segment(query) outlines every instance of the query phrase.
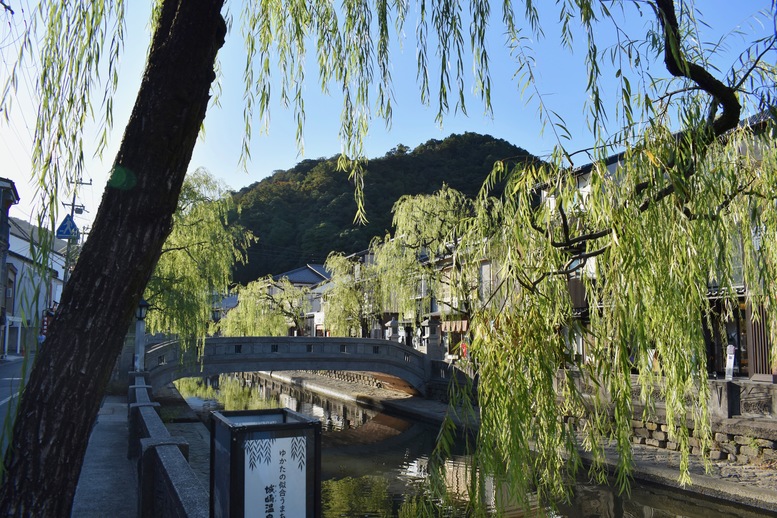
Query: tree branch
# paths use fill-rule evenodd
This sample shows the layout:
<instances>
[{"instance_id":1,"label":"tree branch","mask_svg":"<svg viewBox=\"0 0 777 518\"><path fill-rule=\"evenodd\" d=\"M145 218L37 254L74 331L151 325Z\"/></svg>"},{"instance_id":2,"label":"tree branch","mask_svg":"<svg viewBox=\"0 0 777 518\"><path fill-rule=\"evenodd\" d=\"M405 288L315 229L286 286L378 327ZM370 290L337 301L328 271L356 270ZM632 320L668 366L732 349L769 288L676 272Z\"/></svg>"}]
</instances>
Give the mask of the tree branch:
<instances>
[{"instance_id":1,"label":"tree branch","mask_svg":"<svg viewBox=\"0 0 777 518\"><path fill-rule=\"evenodd\" d=\"M744 185L738 187L723 198L723 199L713 211L707 214L696 214L690 211L688 207L683 207L683 214L690 220L714 220L718 219L722 211L726 209L733 201L739 195L747 191L747 190L753 183L756 179L752 179ZM751 195L755 195L753 192Z\"/></svg>"},{"instance_id":2,"label":"tree branch","mask_svg":"<svg viewBox=\"0 0 777 518\"><path fill-rule=\"evenodd\" d=\"M664 59L667 70L676 77L684 77L689 79L714 98L723 108L723 112L712 124L714 135L716 137L735 127L739 122L741 111L741 106L736 96L736 89L726 85L714 77L704 68L698 64L686 61L680 46L679 24L677 19L673 0L656 0L659 12L659 20L664 29Z\"/></svg>"},{"instance_id":3,"label":"tree branch","mask_svg":"<svg viewBox=\"0 0 777 518\"><path fill-rule=\"evenodd\" d=\"M775 48L775 44L777 43L777 37L773 37L770 44L765 47L758 55L754 61L751 67L744 73L742 77L733 87L734 89L738 90L747 79L754 70L759 66L764 55L771 50Z\"/></svg>"},{"instance_id":4,"label":"tree branch","mask_svg":"<svg viewBox=\"0 0 777 518\"><path fill-rule=\"evenodd\" d=\"M176 251L181 251L189 249L191 247L201 245L208 245L212 243L205 241L199 241L201 242L196 242L176 247L163 248L160 254Z\"/></svg>"},{"instance_id":5,"label":"tree branch","mask_svg":"<svg viewBox=\"0 0 777 518\"><path fill-rule=\"evenodd\" d=\"M743 78L734 86L728 86L716 78L700 65L687 61L681 47L680 31L673 0L656 0L656 15L664 30L664 61L667 69L673 76L686 78L697 86L685 87L685 90L700 89L712 97L706 128L690 128L674 136L679 148L694 147L693 152L687 155L697 159L704 156L709 146L714 140L735 127L740 122L741 106L736 96L737 88L742 85ZM604 237L611 233L613 229L604 229L571 238L567 219L562 207L559 207L564 235L563 241L556 241L550 231L540 227L532 220L531 227L550 239L552 247L571 250L585 243ZM676 181L650 195L639 204L638 209L640 213L647 211L655 204L676 193L678 185ZM674 158L661 166L666 171L682 168L675 177L680 182L689 180L696 172L695 160L684 161L679 163ZM636 184L634 195L638 197L649 190L654 185L650 180ZM717 215L726 207L741 190L737 190L716 209ZM701 139L692 143L687 138L689 131L700 131ZM768 50L774 46L774 42L757 57L756 64ZM696 217L687 208L683 211L690 217ZM583 256L579 253L573 253L572 260ZM715 119L718 107L722 107L722 113ZM749 75L756 66L755 63L744 76ZM532 281L533 286L543 279Z\"/></svg>"}]
</instances>

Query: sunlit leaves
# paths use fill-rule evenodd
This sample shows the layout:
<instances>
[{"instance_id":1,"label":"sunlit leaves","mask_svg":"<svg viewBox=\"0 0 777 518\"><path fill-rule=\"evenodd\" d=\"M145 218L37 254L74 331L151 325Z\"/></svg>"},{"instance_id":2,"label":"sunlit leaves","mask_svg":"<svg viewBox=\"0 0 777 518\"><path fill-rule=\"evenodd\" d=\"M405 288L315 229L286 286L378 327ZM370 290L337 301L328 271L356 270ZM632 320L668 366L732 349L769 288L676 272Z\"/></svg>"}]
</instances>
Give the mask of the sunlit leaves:
<instances>
[{"instance_id":1,"label":"sunlit leaves","mask_svg":"<svg viewBox=\"0 0 777 518\"><path fill-rule=\"evenodd\" d=\"M228 215L233 206L224 186L204 170L197 170L185 180L173 220L173 228L164 245L162 253L144 294L152 309L149 313L147 323L151 332L166 332L189 338L204 338L214 305L229 288L234 264L245 260L244 252L253 240L252 235L240 226L228 223Z\"/></svg>"},{"instance_id":2,"label":"sunlit leaves","mask_svg":"<svg viewBox=\"0 0 777 518\"><path fill-rule=\"evenodd\" d=\"M614 440L619 452L618 485L626 489L630 467L631 428L637 401L645 407L641 418L652 418L660 406L671 438L687 458L691 432L704 450L711 444L705 332L723 324L713 318L707 290L712 286L720 295L724 312L716 318L729 319L739 308L738 288L747 286L747 305L763 308L771 327L776 303L774 249L763 237L776 235L775 150L771 121L731 132L723 139L711 142L704 130L676 135L657 125L643 135L644 141L609 165L597 162L590 169L572 172L548 165L517 168L507 178L506 196L500 203L482 204L488 214L479 216L462 246L488 241L486 255L503 265L501 291L494 304L475 313L476 326L470 351L478 370L481 425L480 460L514 486L563 496L559 475L567 464L554 455L565 448L574 460L576 440L593 452L595 461L604 461L602 446ZM585 287L589 323L581 327L566 283L575 278ZM585 357L573 356L570 338L575 332L584 345ZM575 433L563 424L568 422L582 425ZM681 465L680 481L690 481ZM519 454L530 446L535 454Z\"/></svg>"},{"instance_id":3,"label":"sunlit leaves","mask_svg":"<svg viewBox=\"0 0 777 518\"><path fill-rule=\"evenodd\" d=\"M276 279L266 277L250 283L244 287L238 287L234 291L238 298L237 306L229 310L216 327L216 331L225 336L287 336L292 328L301 333L304 327L304 320L310 306L307 287L293 285L288 278Z\"/></svg>"},{"instance_id":4,"label":"sunlit leaves","mask_svg":"<svg viewBox=\"0 0 777 518\"><path fill-rule=\"evenodd\" d=\"M477 276L475 263L463 264L459 256L462 252L461 241L470 218L474 216L473 203L460 192L445 185L439 191L431 195L403 196L394 206L394 236L387 236L383 243L373 243L377 274L381 280L383 306L395 308L406 318L417 321L422 320L424 314L429 312L430 304L433 297L441 304L440 311L446 315L469 314L470 299L475 293ZM419 291L419 284L425 287Z\"/></svg>"},{"instance_id":5,"label":"sunlit leaves","mask_svg":"<svg viewBox=\"0 0 777 518\"><path fill-rule=\"evenodd\" d=\"M392 49L403 46L405 21L408 15L409 2L349 0L337 6L326 0L311 2L271 0L249 0L242 5L242 28L246 51L244 110L245 132L242 155L244 166L250 156L254 122L256 118L266 130L272 97L277 95L282 104L292 106L297 124L297 141L302 149L305 114L303 96L306 59L309 47L315 50L320 89L327 93L337 93L342 100L340 137L343 144L341 167L350 173L356 188L358 207L357 219L365 218L360 191L363 168L363 140L375 115L390 125L393 111L393 82L391 70ZM491 16L489 1L472 2L468 14L458 3L445 0L420 4L416 12L415 42L421 103L430 103L430 69L437 71L437 118L440 123L450 110L451 98L455 97L455 109L465 111L466 76L464 62L470 51L474 62L476 94L483 100L485 111L490 113L491 85L486 39ZM467 13L470 17L470 49L466 45L463 26ZM429 46L435 46L435 59L429 57ZM279 94L274 90L280 84Z\"/></svg>"},{"instance_id":6,"label":"sunlit leaves","mask_svg":"<svg viewBox=\"0 0 777 518\"><path fill-rule=\"evenodd\" d=\"M39 102L32 155L33 182L43 203L43 211L53 225L59 198L73 191L82 177L84 154L83 132L86 125L94 117L95 108L101 113L102 127L98 138L96 152L100 153L105 148L107 135L112 123L112 97L118 82L118 64L124 36L124 0L115 0L110 2L43 3L33 9L29 23L19 45L19 55L4 85L0 108L8 108L19 85L17 78L23 68L36 64L40 74L37 79L37 98ZM102 95L94 93L102 87Z\"/></svg>"},{"instance_id":7,"label":"sunlit leaves","mask_svg":"<svg viewBox=\"0 0 777 518\"><path fill-rule=\"evenodd\" d=\"M262 281L255 281L243 287L238 287L233 291L238 298L238 305L228 311L218 324L218 332L224 336L286 336L288 332L288 324L284 314L277 309L267 296L268 284Z\"/></svg>"},{"instance_id":8,"label":"sunlit leaves","mask_svg":"<svg viewBox=\"0 0 777 518\"><path fill-rule=\"evenodd\" d=\"M363 336L369 333L373 324L379 322L382 307L378 298L381 291L382 281L377 274L375 264L371 255L357 256L346 256L332 252L326 260L325 267L332 277L324 294L324 312L326 329L334 336Z\"/></svg>"}]
</instances>

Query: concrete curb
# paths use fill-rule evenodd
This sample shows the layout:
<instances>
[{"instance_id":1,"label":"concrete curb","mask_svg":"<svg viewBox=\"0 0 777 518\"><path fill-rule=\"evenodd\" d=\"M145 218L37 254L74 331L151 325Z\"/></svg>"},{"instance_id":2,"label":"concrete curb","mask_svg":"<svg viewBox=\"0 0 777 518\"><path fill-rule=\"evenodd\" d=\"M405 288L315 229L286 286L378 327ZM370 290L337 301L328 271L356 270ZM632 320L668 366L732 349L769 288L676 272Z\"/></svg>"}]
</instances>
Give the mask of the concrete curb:
<instances>
[{"instance_id":1,"label":"concrete curb","mask_svg":"<svg viewBox=\"0 0 777 518\"><path fill-rule=\"evenodd\" d=\"M734 503L758 512L767 511L777 516L777 492L755 487L732 483L725 480L704 475L691 474L692 484L682 486L678 480L679 467L662 467L643 463L635 466L632 475L633 480L641 482L670 488L676 491L707 499L716 500L730 504ZM608 462L609 472L614 475L616 467L616 462ZM591 458L584 455L584 464L590 466Z\"/></svg>"}]
</instances>

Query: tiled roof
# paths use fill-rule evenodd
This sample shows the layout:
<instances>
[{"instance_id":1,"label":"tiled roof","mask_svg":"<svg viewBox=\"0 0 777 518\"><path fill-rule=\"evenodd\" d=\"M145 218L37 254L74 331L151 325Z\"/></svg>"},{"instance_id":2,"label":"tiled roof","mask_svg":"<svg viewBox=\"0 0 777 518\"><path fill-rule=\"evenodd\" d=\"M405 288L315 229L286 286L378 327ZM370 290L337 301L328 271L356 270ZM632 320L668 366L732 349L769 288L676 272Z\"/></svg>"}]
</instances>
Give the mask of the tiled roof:
<instances>
[{"instance_id":1,"label":"tiled roof","mask_svg":"<svg viewBox=\"0 0 777 518\"><path fill-rule=\"evenodd\" d=\"M324 265L318 264L308 264L304 266L273 276L273 280L279 280L286 277L292 284L301 285L315 285L330 278L329 272L325 269Z\"/></svg>"}]
</instances>

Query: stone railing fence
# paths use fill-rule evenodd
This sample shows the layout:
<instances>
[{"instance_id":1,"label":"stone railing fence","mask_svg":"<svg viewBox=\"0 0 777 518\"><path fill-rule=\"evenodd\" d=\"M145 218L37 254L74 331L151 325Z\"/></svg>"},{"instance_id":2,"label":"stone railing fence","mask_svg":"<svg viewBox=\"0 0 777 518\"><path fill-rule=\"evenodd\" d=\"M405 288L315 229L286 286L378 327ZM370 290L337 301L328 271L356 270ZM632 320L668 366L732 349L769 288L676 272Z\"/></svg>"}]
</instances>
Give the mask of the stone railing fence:
<instances>
[{"instance_id":1,"label":"stone railing fence","mask_svg":"<svg viewBox=\"0 0 777 518\"><path fill-rule=\"evenodd\" d=\"M429 359L425 354L408 346L387 340L363 338L323 337L208 337L201 349L182 346L177 339L147 345L145 355L145 364L149 374L146 381L154 387L161 387L174 380L186 377L205 377L226 373L250 371L327 370L370 372L378 372L401 378L423 393L429 380Z\"/></svg>"},{"instance_id":2,"label":"stone railing fence","mask_svg":"<svg viewBox=\"0 0 777 518\"><path fill-rule=\"evenodd\" d=\"M129 431L128 458L138 460L138 517L150 516L164 518L207 518L209 514L209 505L208 492L188 463L188 455L189 445L183 438L171 436L161 419L157 411L159 404L151 400L151 386L147 384L145 377L146 373L130 373L130 380L135 380L128 390L128 425Z\"/></svg>"}]
</instances>

